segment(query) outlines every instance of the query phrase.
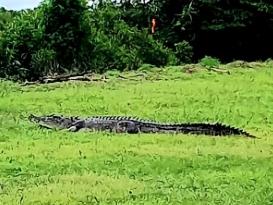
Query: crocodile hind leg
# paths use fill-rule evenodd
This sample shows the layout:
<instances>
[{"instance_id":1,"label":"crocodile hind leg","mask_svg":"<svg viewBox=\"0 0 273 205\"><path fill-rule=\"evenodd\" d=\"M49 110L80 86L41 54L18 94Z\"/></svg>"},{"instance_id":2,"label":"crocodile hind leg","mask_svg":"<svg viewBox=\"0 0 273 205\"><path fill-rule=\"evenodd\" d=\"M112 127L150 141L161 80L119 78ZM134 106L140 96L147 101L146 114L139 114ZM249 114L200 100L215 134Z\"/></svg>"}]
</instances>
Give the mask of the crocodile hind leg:
<instances>
[{"instance_id":1,"label":"crocodile hind leg","mask_svg":"<svg viewBox=\"0 0 273 205\"><path fill-rule=\"evenodd\" d=\"M123 133L136 134L140 132L139 128L134 122L130 121L121 121L117 123L116 130L117 133Z\"/></svg>"}]
</instances>

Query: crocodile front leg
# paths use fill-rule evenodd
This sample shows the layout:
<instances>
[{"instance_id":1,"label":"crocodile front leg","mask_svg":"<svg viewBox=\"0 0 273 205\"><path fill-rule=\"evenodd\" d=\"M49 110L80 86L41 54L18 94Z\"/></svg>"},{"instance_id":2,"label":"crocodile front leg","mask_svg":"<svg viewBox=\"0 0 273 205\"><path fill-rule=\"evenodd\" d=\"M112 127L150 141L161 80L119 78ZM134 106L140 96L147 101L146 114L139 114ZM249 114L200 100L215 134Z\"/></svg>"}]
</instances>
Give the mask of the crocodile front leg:
<instances>
[{"instance_id":1,"label":"crocodile front leg","mask_svg":"<svg viewBox=\"0 0 273 205\"><path fill-rule=\"evenodd\" d=\"M76 132L80 130L81 129L85 128L85 120L79 120L75 122L67 129L67 130L71 132Z\"/></svg>"}]
</instances>

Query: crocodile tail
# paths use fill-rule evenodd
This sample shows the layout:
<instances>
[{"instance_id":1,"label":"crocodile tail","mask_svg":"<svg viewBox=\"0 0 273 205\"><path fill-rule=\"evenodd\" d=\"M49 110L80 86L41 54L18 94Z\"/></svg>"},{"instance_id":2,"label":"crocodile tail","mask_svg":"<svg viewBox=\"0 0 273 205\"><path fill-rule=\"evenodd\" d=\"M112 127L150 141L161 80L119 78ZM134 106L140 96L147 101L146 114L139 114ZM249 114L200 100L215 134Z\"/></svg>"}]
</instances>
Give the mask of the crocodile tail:
<instances>
[{"instance_id":1,"label":"crocodile tail","mask_svg":"<svg viewBox=\"0 0 273 205\"><path fill-rule=\"evenodd\" d=\"M212 130L213 128L217 136L218 135L242 135L246 137L255 138L256 138L255 136L250 134L250 133L247 132L242 129L234 127L227 125L225 125L218 123L214 124L209 124L209 126L212 126Z\"/></svg>"},{"instance_id":2,"label":"crocodile tail","mask_svg":"<svg viewBox=\"0 0 273 205\"><path fill-rule=\"evenodd\" d=\"M247 137L253 138L257 138L256 137L241 129L218 123L214 124L198 123L190 123L186 124L182 124L166 125L160 126L160 129L162 129L166 131L176 131L177 133L192 134L208 135L219 136L238 135L243 135Z\"/></svg>"}]
</instances>

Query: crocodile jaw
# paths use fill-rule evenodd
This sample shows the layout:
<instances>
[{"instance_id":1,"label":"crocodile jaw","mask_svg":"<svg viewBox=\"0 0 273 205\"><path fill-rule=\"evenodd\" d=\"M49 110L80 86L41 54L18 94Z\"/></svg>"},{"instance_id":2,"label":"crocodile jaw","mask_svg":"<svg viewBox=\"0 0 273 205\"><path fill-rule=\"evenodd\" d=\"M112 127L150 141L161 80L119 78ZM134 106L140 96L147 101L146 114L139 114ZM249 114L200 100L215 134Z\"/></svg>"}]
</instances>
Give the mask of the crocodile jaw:
<instances>
[{"instance_id":1,"label":"crocodile jaw","mask_svg":"<svg viewBox=\"0 0 273 205\"><path fill-rule=\"evenodd\" d=\"M36 116L31 114L28 119L32 122L37 123L39 126L51 129L65 129L70 127L74 121L72 118L65 118L58 116L53 115L40 117Z\"/></svg>"}]
</instances>

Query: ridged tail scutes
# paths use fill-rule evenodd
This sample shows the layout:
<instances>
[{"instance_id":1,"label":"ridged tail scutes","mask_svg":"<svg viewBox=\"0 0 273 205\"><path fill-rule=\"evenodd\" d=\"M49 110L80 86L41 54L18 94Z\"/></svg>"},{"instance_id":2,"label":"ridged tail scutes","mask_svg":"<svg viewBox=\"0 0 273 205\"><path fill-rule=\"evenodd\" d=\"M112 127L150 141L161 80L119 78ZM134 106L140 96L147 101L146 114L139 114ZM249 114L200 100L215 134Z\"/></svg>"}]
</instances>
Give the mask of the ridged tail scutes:
<instances>
[{"instance_id":1,"label":"ridged tail scutes","mask_svg":"<svg viewBox=\"0 0 273 205\"><path fill-rule=\"evenodd\" d=\"M176 131L177 133L192 134L206 135L219 136L238 135L243 135L247 137L253 138L257 138L256 137L241 129L219 123L212 124L208 123L184 123L186 124L182 124L164 125L160 126L160 129L167 131Z\"/></svg>"}]
</instances>

